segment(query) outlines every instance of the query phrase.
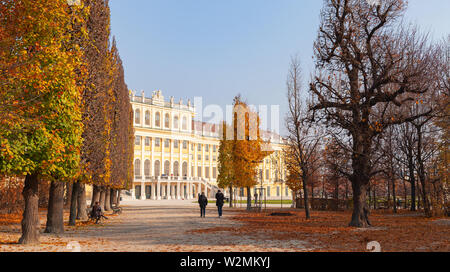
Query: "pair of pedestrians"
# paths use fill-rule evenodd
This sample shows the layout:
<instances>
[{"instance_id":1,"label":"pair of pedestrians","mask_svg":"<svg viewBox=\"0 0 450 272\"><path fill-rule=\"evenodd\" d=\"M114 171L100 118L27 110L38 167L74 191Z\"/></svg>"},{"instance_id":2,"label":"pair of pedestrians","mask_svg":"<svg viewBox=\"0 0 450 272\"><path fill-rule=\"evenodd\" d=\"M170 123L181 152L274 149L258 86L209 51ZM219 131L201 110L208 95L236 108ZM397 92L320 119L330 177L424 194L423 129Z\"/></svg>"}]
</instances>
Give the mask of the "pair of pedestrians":
<instances>
[{"instance_id":1,"label":"pair of pedestrians","mask_svg":"<svg viewBox=\"0 0 450 272\"><path fill-rule=\"evenodd\" d=\"M201 194L199 194L198 202L200 207L201 217L205 218L206 208L207 204L208 206L208 200L203 191ZM219 190L216 195L216 205L218 209L218 214L219 218L222 217L222 210L224 203L224 197L223 193Z\"/></svg>"}]
</instances>

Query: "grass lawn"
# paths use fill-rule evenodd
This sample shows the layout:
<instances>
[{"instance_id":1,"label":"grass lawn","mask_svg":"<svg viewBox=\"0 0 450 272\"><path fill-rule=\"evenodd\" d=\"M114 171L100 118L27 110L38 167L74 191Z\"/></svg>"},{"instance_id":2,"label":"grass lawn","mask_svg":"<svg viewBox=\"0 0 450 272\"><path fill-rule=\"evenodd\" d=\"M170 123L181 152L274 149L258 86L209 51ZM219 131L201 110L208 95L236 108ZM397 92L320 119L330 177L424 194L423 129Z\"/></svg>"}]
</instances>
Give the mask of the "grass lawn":
<instances>
[{"instance_id":1,"label":"grass lawn","mask_svg":"<svg viewBox=\"0 0 450 272\"><path fill-rule=\"evenodd\" d=\"M450 220L444 217L438 218L427 218L421 213L402 210L395 214L390 211L376 210L371 212L369 218L374 226L367 228L359 228L347 227L352 215L352 211L311 211L311 219L307 221L303 210L291 209L268 209L262 212L252 212L227 210L234 213L233 220L242 223L235 227L202 229L196 232L203 233L213 233L220 232L220 235L227 235L226 231L249 239L260 239L263 233L265 240L283 240L287 243L291 241L302 241L315 248L314 251L351 252L365 252L369 251L367 247L370 242L374 241L380 245L380 250L384 252L429 252L433 251L450 252L450 243L448 239L450 235ZM289 212L294 215L289 217L271 216L271 213L279 211Z\"/></svg>"}]
</instances>

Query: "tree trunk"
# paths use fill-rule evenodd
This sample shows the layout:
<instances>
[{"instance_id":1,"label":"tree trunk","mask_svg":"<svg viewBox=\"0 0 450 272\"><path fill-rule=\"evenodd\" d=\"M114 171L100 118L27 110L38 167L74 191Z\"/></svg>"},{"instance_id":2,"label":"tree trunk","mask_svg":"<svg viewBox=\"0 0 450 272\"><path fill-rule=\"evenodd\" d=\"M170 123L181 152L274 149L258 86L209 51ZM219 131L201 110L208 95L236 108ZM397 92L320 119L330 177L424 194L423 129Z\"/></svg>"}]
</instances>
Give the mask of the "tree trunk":
<instances>
[{"instance_id":1,"label":"tree trunk","mask_svg":"<svg viewBox=\"0 0 450 272\"><path fill-rule=\"evenodd\" d=\"M247 191L247 210L251 210L251 199L252 201L251 194L251 188L248 186L246 187Z\"/></svg>"},{"instance_id":2,"label":"tree trunk","mask_svg":"<svg viewBox=\"0 0 450 272\"><path fill-rule=\"evenodd\" d=\"M76 225L77 209L78 203L79 183L80 182L75 181L73 182L72 191L71 202L70 209L69 222L69 226L74 226Z\"/></svg>"},{"instance_id":3,"label":"tree trunk","mask_svg":"<svg viewBox=\"0 0 450 272\"><path fill-rule=\"evenodd\" d=\"M90 206L93 207L95 203L100 201L100 187L96 185L93 185L93 189L92 198Z\"/></svg>"},{"instance_id":4,"label":"tree trunk","mask_svg":"<svg viewBox=\"0 0 450 272\"><path fill-rule=\"evenodd\" d=\"M121 194L121 190L117 190L117 191L116 206L119 207L120 206Z\"/></svg>"},{"instance_id":5,"label":"tree trunk","mask_svg":"<svg viewBox=\"0 0 450 272\"><path fill-rule=\"evenodd\" d=\"M65 199L64 208L70 208L71 199L72 191L72 182L67 182L64 184L65 188Z\"/></svg>"},{"instance_id":6,"label":"tree trunk","mask_svg":"<svg viewBox=\"0 0 450 272\"><path fill-rule=\"evenodd\" d=\"M103 210L107 211L111 211L111 190L109 188L105 188L105 196L104 205L105 209Z\"/></svg>"},{"instance_id":7,"label":"tree trunk","mask_svg":"<svg viewBox=\"0 0 450 272\"><path fill-rule=\"evenodd\" d=\"M99 187L100 193L100 198L99 200L101 209L103 210L101 211L105 211L105 206L106 192L104 188L103 187Z\"/></svg>"},{"instance_id":8,"label":"tree trunk","mask_svg":"<svg viewBox=\"0 0 450 272\"><path fill-rule=\"evenodd\" d=\"M39 198L39 194L38 190L39 186L39 179L37 174L33 174L25 176L25 185L22 194L24 199L25 205L22 222L21 221L22 231L22 235L19 240L19 244L38 244L40 235L40 225L38 205Z\"/></svg>"},{"instance_id":9,"label":"tree trunk","mask_svg":"<svg viewBox=\"0 0 450 272\"><path fill-rule=\"evenodd\" d=\"M418 171L419 180L421 184L422 197L422 201L425 214L428 217L432 217L430 205L427 194L425 171L424 162L422 155L422 131L420 126L416 126L418 136L417 147L418 152L417 153Z\"/></svg>"},{"instance_id":10,"label":"tree trunk","mask_svg":"<svg viewBox=\"0 0 450 272\"><path fill-rule=\"evenodd\" d=\"M49 195L49 202L48 207L46 228L44 232L49 233L59 234L64 232L64 216L63 218L64 210L64 183L56 181L52 181L51 183Z\"/></svg>"},{"instance_id":11,"label":"tree trunk","mask_svg":"<svg viewBox=\"0 0 450 272\"><path fill-rule=\"evenodd\" d=\"M416 211L416 184L414 170L414 165L412 161L412 158L410 158L409 161L409 181L411 185L411 211Z\"/></svg>"},{"instance_id":12,"label":"tree trunk","mask_svg":"<svg viewBox=\"0 0 450 272\"><path fill-rule=\"evenodd\" d=\"M229 187L230 192L229 203L229 207L232 208L233 206L233 188L231 184Z\"/></svg>"},{"instance_id":13,"label":"tree trunk","mask_svg":"<svg viewBox=\"0 0 450 272\"><path fill-rule=\"evenodd\" d=\"M404 195L404 208L406 211L407 207L407 188L405 179L403 179Z\"/></svg>"},{"instance_id":14,"label":"tree trunk","mask_svg":"<svg viewBox=\"0 0 450 272\"><path fill-rule=\"evenodd\" d=\"M377 209L377 205L376 192L376 188L374 184L373 193L373 206L375 210Z\"/></svg>"},{"instance_id":15,"label":"tree trunk","mask_svg":"<svg viewBox=\"0 0 450 272\"><path fill-rule=\"evenodd\" d=\"M88 220L87 210L86 195L86 188L84 183L80 183L79 185L79 189L77 203L77 217L76 219L84 221Z\"/></svg>"},{"instance_id":16,"label":"tree trunk","mask_svg":"<svg viewBox=\"0 0 450 272\"><path fill-rule=\"evenodd\" d=\"M339 180L340 179L336 178L335 189L334 196L335 202L335 206L334 208L336 211L339 210Z\"/></svg>"},{"instance_id":17,"label":"tree trunk","mask_svg":"<svg viewBox=\"0 0 450 272\"><path fill-rule=\"evenodd\" d=\"M367 196L367 185L359 181L352 182L353 194L353 201L354 205L352 217L351 221L349 226L354 227L367 227L371 225L369 219L368 220L369 209L366 202Z\"/></svg>"},{"instance_id":18,"label":"tree trunk","mask_svg":"<svg viewBox=\"0 0 450 272\"><path fill-rule=\"evenodd\" d=\"M349 207L349 190L348 181L346 181L346 190L345 194L346 204L346 208L348 211Z\"/></svg>"},{"instance_id":19,"label":"tree trunk","mask_svg":"<svg viewBox=\"0 0 450 272\"><path fill-rule=\"evenodd\" d=\"M307 183L307 179L306 175L303 175L302 179L303 181L303 193L304 199L305 211L305 215L306 219L310 219L310 212L308 196Z\"/></svg>"},{"instance_id":20,"label":"tree trunk","mask_svg":"<svg viewBox=\"0 0 450 272\"><path fill-rule=\"evenodd\" d=\"M387 181L388 185L387 183L387 207L389 210L390 206L390 183L391 183L389 179ZM394 205L395 207L395 203L394 201Z\"/></svg>"},{"instance_id":21,"label":"tree trunk","mask_svg":"<svg viewBox=\"0 0 450 272\"><path fill-rule=\"evenodd\" d=\"M395 178L393 178L392 181L392 187L393 203L393 212L396 213L397 213L397 204L396 200L397 202L396 195Z\"/></svg>"},{"instance_id":22,"label":"tree trunk","mask_svg":"<svg viewBox=\"0 0 450 272\"><path fill-rule=\"evenodd\" d=\"M110 189L110 206L112 207L116 206L117 196L117 190L115 189Z\"/></svg>"}]
</instances>

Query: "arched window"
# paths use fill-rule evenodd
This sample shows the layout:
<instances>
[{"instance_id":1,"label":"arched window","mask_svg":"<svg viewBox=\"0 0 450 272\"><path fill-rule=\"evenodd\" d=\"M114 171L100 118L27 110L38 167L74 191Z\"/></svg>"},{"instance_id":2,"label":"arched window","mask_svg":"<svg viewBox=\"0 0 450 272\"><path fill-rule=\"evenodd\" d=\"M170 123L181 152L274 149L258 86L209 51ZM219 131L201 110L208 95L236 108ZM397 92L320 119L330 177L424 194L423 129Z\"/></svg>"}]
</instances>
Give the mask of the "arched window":
<instances>
[{"instance_id":1,"label":"arched window","mask_svg":"<svg viewBox=\"0 0 450 272\"><path fill-rule=\"evenodd\" d=\"M167 161L165 161L164 166L164 174L167 176L171 175L170 174L170 163L167 159Z\"/></svg>"},{"instance_id":2,"label":"arched window","mask_svg":"<svg viewBox=\"0 0 450 272\"><path fill-rule=\"evenodd\" d=\"M154 164L154 166L155 176L157 177L161 176L161 172L160 169L161 169L160 165L160 161L158 160L156 160Z\"/></svg>"},{"instance_id":3,"label":"arched window","mask_svg":"<svg viewBox=\"0 0 450 272\"><path fill-rule=\"evenodd\" d=\"M150 111L146 111L145 114L145 125L150 126L150 122L151 118Z\"/></svg>"},{"instance_id":4,"label":"arched window","mask_svg":"<svg viewBox=\"0 0 450 272\"><path fill-rule=\"evenodd\" d=\"M141 176L141 161L138 159L136 159L134 163L135 177L137 178Z\"/></svg>"},{"instance_id":5,"label":"arched window","mask_svg":"<svg viewBox=\"0 0 450 272\"><path fill-rule=\"evenodd\" d=\"M135 111L135 124L140 124L140 111L141 110L137 109Z\"/></svg>"},{"instance_id":6,"label":"arched window","mask_svg":"<svg viewBox=\"0 0 450 272\"><path fill-rule=\"evenodd\" d=\"M182 167L182 175L183 177L187 177L187 173L188 167L187 169L188 165L187 162L183 162Z\"/></svg>"},{"instance_id":7,"label":"arched window","mask_svg":"<svg viewBox=\"0 0 450 272\"><path fill-rule=\"evenodd\" d=\"M155 126L157 127L161 127L161 117L159 112L156 112L155 117Z\"/></svg>"},{"instance_id":8,"label":"arched window","mask_svg":"<svg viewBox=\"0 0 450 272\"><path fill-rule=\"evenodd\" d=\"M179 165L178 161L175 161L173 167L173 172L175 177L178 177L179 175Z\"/></svg>"},{"instance_id":9,"label":"arched window","mask_svg":"<svg viewBox=\"0 0 450 272\"><path fill-rule=\"evenodd\" d=\"M144 164L144 173L145 177L150 177L151 173L151 165L150 160L146 160Z\"/></svg>"},{"instance_id":10,"label":"arched window","mask_svg":"<svg viewBox=\"0 0 450 272\"><path fill-rule=\"evenodd\" d=\"M187 130L187 120L186 116L183 116L182 123L182 128L183 130Z\"/></svg>"},{"instance_id":11,"label":"arched window","mask_svg":"<svg viewBox=\"0 0 450 272\"><path fill-rule=\"evenodd\" d=\"M167 112L165 115L165 121L164 119L165 124L165 128L170 128L170 116Z\"/></svg>"},{"instance_id":12,"label":"arched window","mask_svg":"<svg viewBox=\"0 0 450 272\"><path fill-rule=\"evenodd\" d=\"M179 127L179 118L180 117L176 116L174 118L174 129L178 129Z\"/></svg>"}]
</instances>

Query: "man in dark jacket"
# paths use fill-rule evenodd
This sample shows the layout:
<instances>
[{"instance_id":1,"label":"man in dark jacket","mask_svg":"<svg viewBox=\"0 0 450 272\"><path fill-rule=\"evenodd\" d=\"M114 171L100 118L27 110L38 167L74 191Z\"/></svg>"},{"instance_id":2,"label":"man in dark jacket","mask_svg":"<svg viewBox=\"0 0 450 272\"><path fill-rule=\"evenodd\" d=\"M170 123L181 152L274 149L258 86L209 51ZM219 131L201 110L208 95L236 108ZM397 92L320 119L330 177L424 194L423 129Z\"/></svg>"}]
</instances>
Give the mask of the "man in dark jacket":
<instances>
[{"instance_id":1,"label":"man in dark jacket","mask_svg":"<svg viewBox=\"0 0 450 272\"><path fill-rule=\"evenodd\" d=\"M208 203L208 201L204 193L203 191L199 197L198 202L200 206L201 213L201 217L205 217L206 207Z\"/></svg>"},{"instance_id":2,"label":"man in dark jacket","mask_svg":"<svg viewBox=\"0 0 450 272\"><path fill-rule=\"evenodd\" d=\"M97 221L94 223L98 224L98 222L101 218L103 215L102 209L99 203L100 202L95 202L94 206L93 206L91 214L91 218L95 219Z\"/></svg>"},{"instance_id":3,"label":"man in dark jacket","mask_svg":"<svg viewBox=\"0 0 450 272\"><path fill-rule=\"evenodd\" d=\"M219 218L222 217L222 210L224 203L224 197L223 193L219 190L216 194L216 205L218 209L218 212Z\"/></svg>"}]
</instances>

